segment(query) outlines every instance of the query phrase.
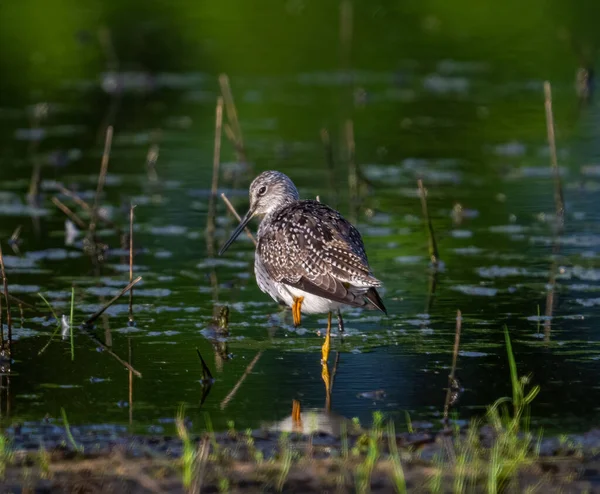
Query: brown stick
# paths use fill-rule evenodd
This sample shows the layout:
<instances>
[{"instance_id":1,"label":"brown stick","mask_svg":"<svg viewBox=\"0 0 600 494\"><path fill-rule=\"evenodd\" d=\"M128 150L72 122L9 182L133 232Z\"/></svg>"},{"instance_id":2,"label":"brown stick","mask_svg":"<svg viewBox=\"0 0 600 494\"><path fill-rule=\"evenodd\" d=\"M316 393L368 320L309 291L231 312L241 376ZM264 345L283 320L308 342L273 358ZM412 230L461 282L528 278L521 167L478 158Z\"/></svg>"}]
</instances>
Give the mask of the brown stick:
<instances>
[{"instance_id":1,"label":"brown stick","mask_svg":"<svg viewBox=\"0 0 600 494\"><path fill-rule=\"evenodd\" d=\"M7 348L10 356L12 341L12 322L11 315L10 298L8 295L8 284L6 276L5 267L3 257L2 248L0 244L0 271L2 278L6 307L7 315L7 334L8 338L7 342L8 344ZM4 341L2 341L2 345L4 346Z\"/></svg>"},{"instance_id":2,"label":"brown stick","mask_svg":"<svg viewBox=\"0 0 600 494\"><path fill-rule=\"evenodd\" d=\"M548 141L550 152L551 166L553 171L555 188L554 193L557 221L559 228L564 225L565 209L564 200L560 175L560 171L558 167L555 134L555 130L552 105L552 100L551 85L549 81L544 81L545 107Z\"/></svg>"},{"instance_id":3,"label":"brown stick","mask_svg":"<svg viewBox=\"0 0 600 494\"><path fill-rule=\"evenodd\" d=\"M455 373L459 348L461 332L462 322L462 315L460 310L457 310L456 323L455 335L455 339L453 351L453 355L451 371L449 375L448 381L448 385L444 409L444 423L447 423L451 397L451 389L453 384L455 380Z\"/></svg>"},{"instance_id":4,"label":"brown stick","mask_svg":"<svg viewBox=\"0 0 600 494\"><path fill-rule=\"evenodd\" d=\"M221 197L224 202L229 210L239 222L241 222L241 218L227 197L225 193L221 193ZM248 227L247 226L244 230L246 234L254 244L256 247L257 243L252 233Z\"/></svg>"},{"instance_id":5,"label":"brown stick","mask_svg":"<svg viewBox=\"0 0 600 494\"><path fill-rule=\"evenodd\" d=\"M88 212L92 212L92 207L84 200L78 195L74 192L68 189L61 184L58 184L58 189L60 193L70 198L80 207Z\"/></svg>"},{"instance_id":6,"label":"brown stick","mask_svg":"<svg viewBox=\"0 0 600 494\"><path fill-rule=\"evenodd\" d=\"M221 410L223 410L235 395L240 387L259 359L263 352L261 349L256 355L246 368L243 374L230 392L222 401L220 405Z\"/></svg>"},{"instance_id":7,"label":"brown stick","mask_svg":"<svg viewBox=\"0 0 600 494\"><path fill-rule=\"evenodd\" d=\"M133 280L133 241L133 233L134 211L135 205L131 204L130 209L130 221L129 244L129 278L130 284ZM133 286L129 293L129 323L132 324L134 323L133 312Z\"/></svg>"},{"instance_id":8,"label":"brown stick","mask_svg":"<svg viewBox=\"0 0 600 494\"><path fill-rule=\"evenodd\" d=\"M124 288L104 306L90 317L90 318L83 323L84 327L92 325L95 320L99 317L113 304L123 295L127 292L140 281L142 280L142 276L138 276L136 279L131 282Z\"/></svg>"},{"instance_id":9,"label":"brown stick","mask_svg":"<svg viewBox=\"0 0 600 494\"><path fill-rule=\"evenodd\" d=\"M439 262L439 255L433 227L430 216L429 217L427 202L426 198L427 192L423 185L422 180L418 178L418 187L420 195L422 210L426 224L427 229L428 233L429 251L430 258L433 265L437 265Z\"/></svg>"},{"instance_id":10,"label":"brown stick","mask_svg":"<svg viewBox=\"0 0 600 494\"><path fill-rule=\"evenodd\" d=\"M227 138L234 147L237 157L238 161L245 163L248 162L246 154L242 144L241 144L237 140L233 130L229 124L225 123L223 126L223 129Z\"/></svg>"},{"instance_id":11,"label":"brown stick","mask_svg":"<svg viewBox=\"0 0 600 494\"><path fill-rule=\"evenodd\" d=\"M101 196L104 186L108 169L109 160L112 143L113 132L113 128L110 124L107 128L104 148L101 163L100 174L99 172L97 187L91 215L89 230L93 235L95 232L98 216L98 210Z\"/></svg>"},{"instance_id":12,"label":"brown stick","mask_svg":"<svg viewBox=\"0 0 600 494\"><path fill-rule=\"evenodd\" d=\"M217 100L215 116L215 132L214 143L213 166L211 189L208 212L206 233L207 237L207 251L210 258L214 255L214 241L215 225L216 203L216 197L218 188L221 146L222 125L223 117L223 98L219 97Z\"/></svg>"},{"instance_id":13,"label":"brown stick","mask_svg":"<svg viewBox=\"0 0 600 494\"><path fill-rule=\"evenodd\" d=\"M85 222L55 196L51 200L69 219L75 223L82 229L87 229L88 227Z\"/></svg>"}]
</instances>

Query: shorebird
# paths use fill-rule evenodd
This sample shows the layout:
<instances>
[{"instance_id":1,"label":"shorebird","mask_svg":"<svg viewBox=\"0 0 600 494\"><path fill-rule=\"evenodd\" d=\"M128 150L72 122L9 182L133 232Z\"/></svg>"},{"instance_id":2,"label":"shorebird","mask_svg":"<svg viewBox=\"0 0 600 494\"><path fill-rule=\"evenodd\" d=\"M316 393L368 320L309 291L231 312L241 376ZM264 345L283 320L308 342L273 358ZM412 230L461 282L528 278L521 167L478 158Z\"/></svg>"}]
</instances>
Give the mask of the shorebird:
<instances>
[{"instance_id":1,"label":"shorebird","mask_svg":"<svg viewBox=\"0 0 600 494\"><path fill-rule=\"evenodd\" d=\"M263 216L258 230L254 269L257 283L261 291L270 295L274 300L292 308L294 326L301 324L301 313L309 314L328 313L328 334L331 328L331 312L337 310L341 329L343 324L339 310L343 306L377 309L388 314L376 289L383 284L371 273L362 239L358 230L339 213L325 204L312 200L300 200L298 191L291 179L281 172L267 170L255 178L249 188L250 209L219 252L221 256L255 216Z\"/></svg>"}]
</instances>

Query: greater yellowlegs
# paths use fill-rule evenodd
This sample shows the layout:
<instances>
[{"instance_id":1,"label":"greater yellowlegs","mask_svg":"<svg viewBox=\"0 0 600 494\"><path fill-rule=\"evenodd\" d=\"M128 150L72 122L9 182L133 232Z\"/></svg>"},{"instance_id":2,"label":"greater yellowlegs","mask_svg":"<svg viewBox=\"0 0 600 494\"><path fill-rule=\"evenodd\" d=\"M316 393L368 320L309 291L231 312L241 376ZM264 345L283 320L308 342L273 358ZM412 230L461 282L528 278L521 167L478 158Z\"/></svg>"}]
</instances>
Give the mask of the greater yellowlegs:
<instances>
[{"instance_id":1,"label":"greater yellowlegs","mask_svg":"<svg viewBox=\"0 0 600 494\"><path fill-rule=\"evenodd\" d=\"M277 301L291 307L295 326L301 323L301 312L307 314L328 313L328 334L331 326L331 313L345 305L369 309L377 309L387 314L385 307L376 289L382 283L372 275L362 239L357 229L332 208L315 200L299 200L299 194L294 184L285 174L275 171L265 171L253 180L249 188L250 207L244 218L218 253L222 255L254 216L264 216L259 226L255 259L255 273L258 287Z\"/></svg>"}]
</instances>

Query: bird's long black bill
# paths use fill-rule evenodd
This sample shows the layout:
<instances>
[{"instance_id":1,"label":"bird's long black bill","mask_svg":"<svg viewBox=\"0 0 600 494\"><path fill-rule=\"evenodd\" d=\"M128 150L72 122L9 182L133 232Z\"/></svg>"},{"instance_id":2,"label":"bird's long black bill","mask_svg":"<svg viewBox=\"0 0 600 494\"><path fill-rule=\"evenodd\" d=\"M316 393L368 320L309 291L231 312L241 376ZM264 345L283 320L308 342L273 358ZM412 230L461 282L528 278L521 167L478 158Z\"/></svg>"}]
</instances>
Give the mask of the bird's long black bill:
<instances>
[{"instance_id":1,"label":"bird's long black bill","mask_svg":"<svg viewBox=\"0 0 600 494\"><path fill-rule=\"evenodd\" d=\"M254 213L252 210L249 210L243 218L238 226L227 241L221 248L218 253L220 257L229 247L235 240L244 229L253 217Z\"/></svg>"}]
</instances>

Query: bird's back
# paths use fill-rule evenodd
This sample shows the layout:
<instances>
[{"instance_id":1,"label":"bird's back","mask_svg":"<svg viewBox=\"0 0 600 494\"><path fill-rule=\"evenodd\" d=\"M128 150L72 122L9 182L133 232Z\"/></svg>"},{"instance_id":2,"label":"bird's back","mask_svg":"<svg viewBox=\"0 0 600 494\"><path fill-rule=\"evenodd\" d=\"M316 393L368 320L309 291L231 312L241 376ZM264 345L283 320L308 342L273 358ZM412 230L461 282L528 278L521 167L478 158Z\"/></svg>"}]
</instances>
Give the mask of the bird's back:
<instances>
[{"instance_id":1,"label":"bird's back","mask_svg":"<svg viewBox=\"0 0 600 494\"><path fill-rule=\"evenodd\" d=\"M264 219L259 228L257 252L271 276L278 281L296 282L302 277L315 281L325 282L325 276L359 286L379 286L380 282L371 275L363 242L358 230L335 210L324 204L311 200L303 200L288 204Z\"/></svg>"}]
</instances>

